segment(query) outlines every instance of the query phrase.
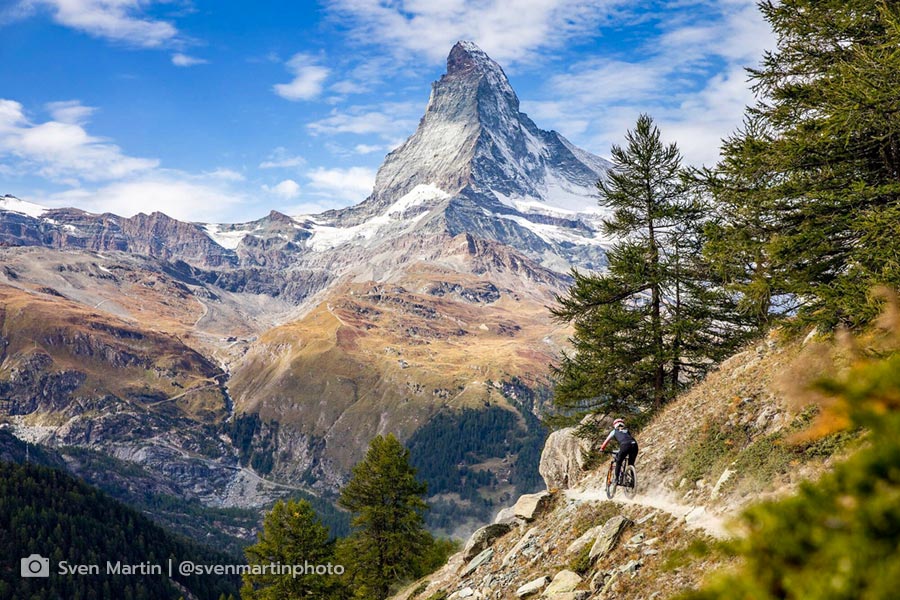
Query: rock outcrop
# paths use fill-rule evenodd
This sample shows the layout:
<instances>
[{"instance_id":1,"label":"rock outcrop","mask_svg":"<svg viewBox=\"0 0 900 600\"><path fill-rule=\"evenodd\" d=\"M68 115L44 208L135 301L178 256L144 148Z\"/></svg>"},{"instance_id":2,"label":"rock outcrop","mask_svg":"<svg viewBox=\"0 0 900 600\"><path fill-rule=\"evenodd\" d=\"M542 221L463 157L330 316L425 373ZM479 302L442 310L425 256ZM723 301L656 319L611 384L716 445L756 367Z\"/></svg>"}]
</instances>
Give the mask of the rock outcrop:
<instances>
[{"instance_id":1,"label":"rock outcrop","mask_svg":"<svg viewBox=\"0 0 900 600\"><path fill-rule=\"evenodd\" d=\"M487 525L475 531L467 542L463 550L464 560L470 560L491 545L495 540L509 531L512 527L511 523L505 522Z\"/></svg>"},{"instance_id":2,"label":"rock outcrop","mask_svg":"<svg viewBox=\"0 0 900 600\"><path fill-rule=\"evenodd\" d=\"M569 427L552 432L546 441L540 460L539 471L548 489L567 489L577 484L584 475L584 469L590 448L590 442L576 435L577 428Z\"/></svg>"},{"instance_id":3,"label":"rock outcrop","mask_svg":"<svg viewBox=\"0 0 900 600\"><path fill-rule=\"evenodd\" d=\"M589 553L589 557L591 561L601 558L613 550L624 530L632 522L620 514L609 519L603 526L598 533L592 546Z\"/></svg>"},{"instance_id":4,"label":"rock outcrop","mask_svg":"<svg viewBox=\"0 0 900 600\"><path fill-rule=\"evenodd\" d=\"M532 521L546 508L550 501L552 496L547 490L533 494L526 494L521 496L509 512L510 516L522 519L527 522ZM502 511L498 516L499 520L498 523L504 522L507 514Z\"/></svg>"}]
</instances>

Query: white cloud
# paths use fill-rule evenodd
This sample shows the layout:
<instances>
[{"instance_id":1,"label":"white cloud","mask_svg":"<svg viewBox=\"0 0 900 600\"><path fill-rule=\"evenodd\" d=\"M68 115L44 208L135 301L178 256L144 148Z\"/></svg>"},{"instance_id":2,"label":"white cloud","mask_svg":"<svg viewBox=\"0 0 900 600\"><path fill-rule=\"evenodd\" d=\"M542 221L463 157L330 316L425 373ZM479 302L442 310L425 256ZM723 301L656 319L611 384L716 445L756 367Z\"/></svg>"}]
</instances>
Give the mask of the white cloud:
<instances>
[{"instance_id":1,"label":"white cloud","mask_svg":"<svg viewBox=\"0 0 900 600\"><path fill-rule=\"evenodd\" d=\"M350 68L342 70L341 74L344 78L331 85L328 90L341 95L363 94L371 91L384 81L385 74L395 72L396 68L396 62L391 56L368 56Z\"/></svg>"},{"instance_id":2,"label":"white cloud","mask_svg":"<svg viewBox=\"0 0 900 600\"><path fill-rule=\"evenodd\" d=\"M159 211L178 219L222 222L230 217L244 216L252 201L234 186L245 179L241 173L227 168L220 168L201 174L193 174L178 170L160 169L158 160L129 157L110 141L90 135L83 126L94 109L74 100L48 103L46 108L54 120L34 122L27 117L21 104L12 100L0 99L0 172L14 173L19 177L41 177L70 188L60 192L21 194L45 206L76 206L90 212L110 212L124 216Z\"/></svg>"},{"instance_id":3,"label":"white cloud","mask_svg":"<svg viewBox=\"0 0 900 600\"><path fill-rule=\"evenodd\" d=\"M741 125L745 107L754 101L743 67L757 65L765 48L774 48L774 37L752 0L700 1L678 7L681 11L656 14L662 33L645 39L644 48L625 57L587 60L572 65L567 72L551 78L546 88L547 99L523 102L523 109L534 117L540 126L552 125L579 145L605 155L612 144L622 142L626 129L632 128L640 112L650 113L658 123L665 139L678 143L688 164L713 164L719 157L720 140Z\"/></svg>"},{"instance_id":4,"label":"white cloud","mask_svg":"<svg viewBox=\"0 0 900 600\"><path fill-rule=\"evenodd\" d=\"M324 83L330 72L328 68L318 65L315 57L302 53L296 53L286 64L288 70L295 76L291 82L284 84L277 84L273 86L274 92L283 98L291 101L310 100L320 95L323 89Z\"/></svg>"},{"instance_id":5,"label":"white cloud","mask_svg":"<svg viewBox=\"0 0 900 600\"><path fill-rule=\"evenodd\" d=\"M82 105L78 100L51 102L45 105L52 118L57 121L68 124L81 124L86 122L91 115L95 112L95 108Z\"/></svg>"},{"instance_id":6,"label":"white cloud","mask_svg":"<svg viewBox=\"0 0 900 600\"><path fill-rule=\"evenodd\" d=\"M271 187L266 185L261 186L265 191L283 199L292 199L297 197L300 192L300 186L293 179L286 179L276 185Z\"/></svg>"},{"instance_id":7,"label":"white cloud","mask_svg":"<svg viewBox=\"0 0 900 600\"><path fill-rule=\"evenodd\" d=\"M188 67L208 63L208 61L204 59L187 55L182 53L174 53L171 59L173 65L180 67Z\"/></svg>"},{"instance_id":8,"label":"white cloud","mask_svg":"<svg viewBox=\"0 0 900 600\"><path fill-rule=\"evenodd\" d=\"M448 49L457 41L463 39L474 41L496 60L507 64L532 58L539 50L562 47L568 40L595 36L598 28L613 12L617 6L628 4L622 0L475 0L400 0L389 2L378 0L337 0L329 4L332 10L350 29L350 34L361 43L383 45L418 59L422 57L432 61L444 60Z\"/></svg>"},{"instance_id":9,"label":"white cloud","mask_svg":"<svg viewBox=\"0 0 900 600\"><path fill-rule=\"evenodd\" d=\"M79 30L95 37L142 47L159 47L175 40L178 35L178 29L169 22L148 18L140 10L154 0L22 0L23 12L29 8L42 6L50 9L54 20L59 24Z\"/></svg>"},{"instance_id":10,"label":"white cloud","mask_svg":"<svg viewBox=\"0 0 900 600\"><path fill-rule=\"evenodd\" d=\"M387 140L393 140L400 136L409 136L415 129L419 115L423 107L416 103L383 103L377 107L365 106L354 106L344 111L334 109L329 117L307 124L308 128L312 134L317 135L323 134L328 135L346 133L360 135L367 135L376 134Z\"/></svg>"},{"instance_id":11,"label":"white cloud","mask_svg":"<svg viewBox=\"0 0 900 600\"><path fill-rule=\"evenodd\" d=\"M226 181L245 181L245 176L239 172L226 168L218 168L214 170L204 173L205 176L215 179L218 179Z\"/></svg>"},{"instance_id":12,"label":"white cloud","mask_svg":"<svg viewBox=\"0 0 900 600\"><path fill-rule=\"evenodd\" d=\"M33 123L26 118L22 105L14 100L0 99L0 158L15 161L22 171L35 171L44 177L58 182L73 183L80 181L101 181L118 179L158 167L159 160L131 157L123 154L120 148L107 140L89 135L81 125L93 109L82 106L76 101L49 104L50 111L58 120L52 120L41 123Z\"/></svg>"},{"instance_id":13,"label":"white cloud","mask_svg":"<svg viewBox=\"0 0 900 600\"><path fill-rule=\"evenodd\" d=\"M358 154L368 154L387 150L386 147L382 145L361 144L357 144L354 148L354 152Z\"/></svg>"},{"instance_id":14,"label":"white cloud","mask_svg":"<svg viewBox=\"0 0 900 600\"><path fill-rule=\"evenodd\" d=\"M115 182L96 189L77 188L38 199L39 203L49 206L75 206L94 213L108 212L127 217L142 212L147 214L158 211L177 219L189 221L214 222L225 221L248 200L243 195L200 178L176 171L162 171L130 181Z\"/></svg>"},{"instance_id":15,"label":"white cloud","mask_svg":"<svg viewBox=\"0 0 900 600\"><path fill-rule=\"evenodd\" d=\"M563 98L578 96L596 103L607 105L611 102L623 100L627 101L645 97L666 94L668 89L662 84L671 67L658 61L630 62L598 58L579 63L571 73L551 77L550 86Z\"/></svg>"},{"instance_id":16,"label":"white cloud","mask_svg":"<svg viewBox=\"0 0 900 600\"><path fill-rule=\"evenodd\" d=\"M304 165L306 161L302 156L296 155L292 155L285 147L276 147L264 161L260 163L259 168L263 169L284 168L292 168Z\"/></svg>"},{"instance_id":17,"label":"white cloud","mask_svg":"<svg viewBox=\"0 0 900 600\"><path fill-rule=\"evenodd\" d=\"M376 171L370 168L362 167L338 168L326 168L320 167L309 171L306 175L309 180L309 186L319 195L327 197L336 201L359 202L365 199L371 192L374 186Z\"/></svg>"},{"instance_id":18,"label":"white cloud","mask_svg":"<svg viewBox=\"0 0 900 600\"><path fill-rule=\"evenodd\" d=\"M283 206L277 210L285 214L295 217L321 214L326 211L342 207L347 203L343 202L336 203L327 199L320 201L305 201L287 206Z\"/></svg>"}]
</instances>

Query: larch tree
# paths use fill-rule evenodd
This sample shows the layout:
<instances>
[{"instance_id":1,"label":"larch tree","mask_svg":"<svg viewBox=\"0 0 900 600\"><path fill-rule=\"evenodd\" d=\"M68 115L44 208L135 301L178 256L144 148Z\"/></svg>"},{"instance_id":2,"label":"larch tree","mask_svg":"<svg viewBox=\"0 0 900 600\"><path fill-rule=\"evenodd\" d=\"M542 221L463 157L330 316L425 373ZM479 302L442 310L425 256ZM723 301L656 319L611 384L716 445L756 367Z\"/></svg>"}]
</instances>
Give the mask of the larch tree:
<instances>
[{"instance_id":1,"label":"larch tree","mask_svg":"<svg viewBox=\"0 0 900 600\"><path fill-rule=\"evenodd\" d=\"M776 49L766 53L760 67L749 71L758 102L748 110L747 121L753 125L726 142L713 189L721 213L738 217L718 232L709 253L721 270L736 273L734 280L748 292L747 304L763 310L767 295L785 293L787 307L799 315L796 324L812 323L827 331L839 325L862 326L878 314L879 300L870 293L876 285L900 286L900 120L900 9L896 3L877 0L784 0L759 4L777 39Z\"/></svg>"},{"instance_id":2,"label":"larch tree","mask_svg":"<svg viewBox=\"0 0 900 600\"><path fill-rule=\"evenodd\" d=\"M423 498L426 492L426 485L416 479L416 471L410 464L410 452L391 433L386 436L376 436L371 442L365 458L353 468L351 481L341 490L339 505L353 513L352 525L354 530L349 537L341 541L338 554L339 560L347 569L347 581L355 597L370 600L380 600L388 596L393 586L404 580L421 574L424 557L430 555L435 541L424 527L424 514L428 507Z\"/></svg>"},{"instance_id":3,"label":"larch tree","mask_svg":"<svg viewBox=\"0 0 900 600\"><path fill-rule=\"evenodd\" d=\"M312 566L323 565L333 561L333 544L329 542L328 528L321 523L310 503L305 500L279 500L264 518L263 529L258 535L257 543L246 548L245 553L249 565L269 565L273 563L284 565ZM312 571L298 576L288 573L244 574L241 596L244 600L280 600L284 598L309 598L324 599L340 597L341 583L336 575L323 575Z\"/></svg>"},{"instance_id":4,"label":"larch tree","mask_svg":"<svg viewBox=\"0 0 900 600\"><path fill-rule=\"evenodd\" d=\"M743 340L747 330L737 312L733 296L726 293L712 268L702 260L704 209L703 200L682 167L682 158L676 144L663 144L660 132L648 115L641 115L634 129L626 133L626 145L611 148L614 167L598 185L601 204L611 215L604 222L604 233L616 240L607 253L607 271L595 275L573 271L574 283L567 294L559 296L552 312L558 320L574 324L573 352L565 353L556 368L555 404L564 410L633 412L662 406L687 384L696 379Z\"/></svg>"}]
</instances>

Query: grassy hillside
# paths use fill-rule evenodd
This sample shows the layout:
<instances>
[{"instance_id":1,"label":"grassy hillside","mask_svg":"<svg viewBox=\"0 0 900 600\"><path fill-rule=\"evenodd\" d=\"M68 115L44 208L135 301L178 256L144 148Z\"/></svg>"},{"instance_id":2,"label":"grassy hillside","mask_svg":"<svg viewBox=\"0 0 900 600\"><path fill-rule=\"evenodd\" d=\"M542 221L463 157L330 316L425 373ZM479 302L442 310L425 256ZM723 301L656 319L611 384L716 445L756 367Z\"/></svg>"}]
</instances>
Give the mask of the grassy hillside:
<instances>
[{"instance_id":1,"label":"grassy hillside","mask_svg":"<svg viewBox=\"0 0 900 600\"><path fill-rule=\"evenodd\" d=\"M450 272L439 275L418 273L394 284L354 284L336 292L299 320L263 333L234 371L230 387L238 411L258 413L264 421L273 421L324 445L324 456L344 473L360 458L367 441L374 435L390 430L406 440L442 408L458 409L483 407L486 402L512 408L499 389L488 384L521 376L525 385L535 386L565 334L551 323L543 304L550 298L532 298L499 288L479 277Z\"/></svg>"},{"instance_id":2,"label":"grassy hillside","mask_svg":"<svg viewBox=\"0 0 900 600\"><path fill-rule=\"evenodd\" d=\"M207 359L184 344L176 337L159 333L59 297L30 293L8 286L0 286L0 334L5 342L0 352L0 397L6 404L3 408L7 414L30 414L39 408L44 423L60 420L76 415L108 411L110 404L139 413L153 413L167 417L186 417L211 423L225 415L225 401L220 386L221 370Z\"/></svg>"}]
</instances>

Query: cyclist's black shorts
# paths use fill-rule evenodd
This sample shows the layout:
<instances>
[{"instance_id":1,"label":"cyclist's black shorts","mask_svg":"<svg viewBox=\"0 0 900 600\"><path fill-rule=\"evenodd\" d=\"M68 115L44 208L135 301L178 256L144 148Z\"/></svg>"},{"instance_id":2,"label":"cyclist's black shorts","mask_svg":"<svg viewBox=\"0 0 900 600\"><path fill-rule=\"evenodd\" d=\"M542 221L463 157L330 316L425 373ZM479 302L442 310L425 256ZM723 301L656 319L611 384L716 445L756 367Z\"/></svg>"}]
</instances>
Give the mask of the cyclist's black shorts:
<instances>
[{"instance_id":1,"label":"cyclist's black shorts","mask_svg":"<svg viewBox=\"0 0 900 600\"><path fill-rule=\"evenodd\" d=\"M627 456L629 465L634 465L638 454L638 445L636 441L632 443L626 443L620 446L620 448L617 454L617 463L619 463L623 458Z\"/></svg>"}]
</instances>

